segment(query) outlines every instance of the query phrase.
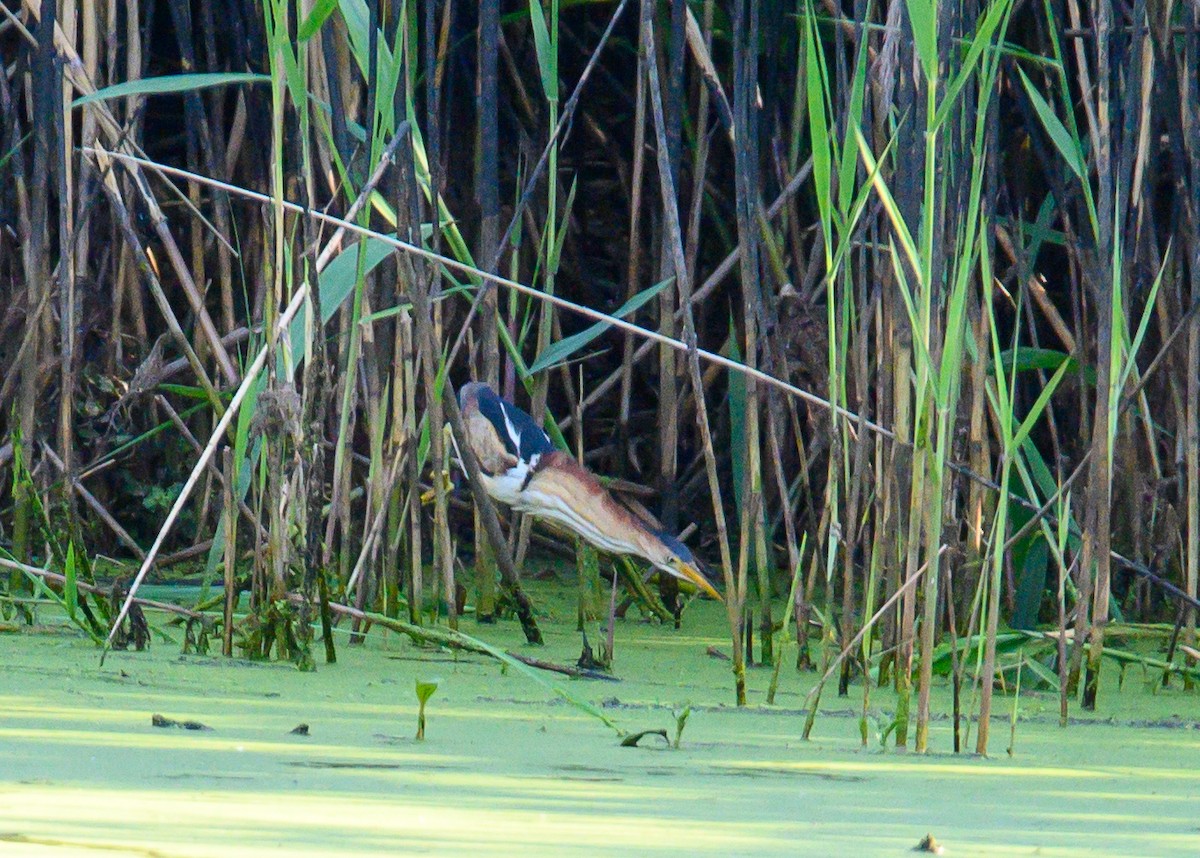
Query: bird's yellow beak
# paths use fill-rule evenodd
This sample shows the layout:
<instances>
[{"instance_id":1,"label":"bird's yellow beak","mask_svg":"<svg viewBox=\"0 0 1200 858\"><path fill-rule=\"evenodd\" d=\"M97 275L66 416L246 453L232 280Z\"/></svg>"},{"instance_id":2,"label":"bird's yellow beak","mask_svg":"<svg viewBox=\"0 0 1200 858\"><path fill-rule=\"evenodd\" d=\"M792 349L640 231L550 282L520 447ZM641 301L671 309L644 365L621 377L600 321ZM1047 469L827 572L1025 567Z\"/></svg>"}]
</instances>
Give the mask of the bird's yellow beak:
<instances>
[{"instance_id":1,"label":"bird's yellow beak","mask_svg":"<svg viewBox=\"0 0 1200 858\"><path fill-rule=\"evenodd\" d=\"M699 568L689 563L680 561L676 563L674 567L682 578L692 583L702 592L723 603L723 598L713 586Z\"/></svg>"}]
</instances>

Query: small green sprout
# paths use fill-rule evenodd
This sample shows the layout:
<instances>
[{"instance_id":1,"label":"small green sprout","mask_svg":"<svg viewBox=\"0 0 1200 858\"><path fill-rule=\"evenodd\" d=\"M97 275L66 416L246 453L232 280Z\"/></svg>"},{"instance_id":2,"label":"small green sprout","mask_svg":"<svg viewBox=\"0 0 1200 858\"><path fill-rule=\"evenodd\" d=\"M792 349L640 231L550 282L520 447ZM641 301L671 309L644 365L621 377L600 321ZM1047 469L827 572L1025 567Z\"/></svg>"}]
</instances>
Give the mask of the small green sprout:
<instances>
[{"instance_id":1,"label":"small green sprout","mask_svg":"<svg viewBox=\"0 0 1200 858\"><path fill-rule=\"evenodd\" d=\"M679 749L681 737L692 710L690 705L686 705L682 710L677 710L673 712L676 721L676 725L674 738L672 745L674 749Z\"/></svg>"},{"instance_id":2,"label":"small green sprout","mask_svg":"<svg viewBox=\"0 0 1200 858\"><path fill-rule=\"evenodd\" d=\"M425 707L426 703L437 689L440 679L436 678L425 680L415 680L415 691L419 705L416 740L423 741L425 732Z\"/></svg>"}]
</instances>

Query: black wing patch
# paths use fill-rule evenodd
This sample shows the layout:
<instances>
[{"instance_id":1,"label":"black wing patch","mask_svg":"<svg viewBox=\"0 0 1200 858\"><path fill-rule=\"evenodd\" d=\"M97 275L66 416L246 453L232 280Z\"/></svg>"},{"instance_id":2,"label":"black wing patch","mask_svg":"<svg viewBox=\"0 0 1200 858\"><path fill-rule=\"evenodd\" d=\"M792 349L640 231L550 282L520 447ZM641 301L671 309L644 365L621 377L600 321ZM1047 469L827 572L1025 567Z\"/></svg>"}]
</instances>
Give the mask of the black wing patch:
<instances>
[{"instance_id":1,"label":"black wing patch","mask_svg":"<svg viewBox=\"0 0 1200 858\"><path fill-rule=\"evenodd\" d=\"M527 413L500 398L490 387L485 387L478 392L477 400L480 413L491 422L508 452L523 461L528 462L533 456L553 451L555 447L547 435Z\"/></svg>"},{"instance_id":2,"label":"black wing patch","mask_svg":"<svg viewBox=\"0 0 1200 858\"><path fill-rule=\"evenodd\" d=\"M535 455L543 454L556 450L547 434L527 413L513 405L502 401L501 405L506 415L519 435L519 448L517 454L521 460L528 461Z\"/></svg>"}]
</instances>

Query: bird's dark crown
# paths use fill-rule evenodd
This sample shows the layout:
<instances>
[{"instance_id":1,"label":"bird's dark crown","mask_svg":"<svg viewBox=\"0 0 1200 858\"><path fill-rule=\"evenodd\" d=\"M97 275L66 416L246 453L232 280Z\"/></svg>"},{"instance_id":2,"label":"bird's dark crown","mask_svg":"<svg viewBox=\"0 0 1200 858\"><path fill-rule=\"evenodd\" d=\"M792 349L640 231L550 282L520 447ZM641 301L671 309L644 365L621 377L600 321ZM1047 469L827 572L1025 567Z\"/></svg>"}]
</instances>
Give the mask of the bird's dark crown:
<instances>
[{"instance_id":1,"label":"bird's dark crown","mask_svg":"<svg viewBox=\"0 0 1200 858\"><path fill-rule=\"evenodd\" d=\"M694 555L690 549L667 531L652 528L648 528L672 553L676 559L691 566L699 571L707 579L715 585L721 583L711 568Z\"/></svg>"},{"instance_id":2,"label":"bird's dark crown","mask_svg":"<svg viewBox=\"0 0 1200 858\"><path fill-rule=\"evenodd\" d=\"M651 529L652 531L668 548L676 558L683 562L696 565L696 560L689 548L668 532L664 530Z\"/></svg>"}]
</instances>

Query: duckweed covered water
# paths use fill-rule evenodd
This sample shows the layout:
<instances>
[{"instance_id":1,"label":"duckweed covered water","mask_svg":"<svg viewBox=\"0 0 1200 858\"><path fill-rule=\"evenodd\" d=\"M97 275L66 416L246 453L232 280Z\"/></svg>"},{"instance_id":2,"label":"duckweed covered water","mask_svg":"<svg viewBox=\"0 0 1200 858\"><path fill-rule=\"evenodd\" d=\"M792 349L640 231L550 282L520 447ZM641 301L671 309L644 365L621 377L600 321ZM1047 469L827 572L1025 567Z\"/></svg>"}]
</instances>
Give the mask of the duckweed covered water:
<instances>
[{"instance_id":1,"label":"duckweed covered water","mask_svg":"<svg viewBox=\"0 0 1200 858\"><path fill-rule=\"evenodd\" d=\"M1014 757L1007 757L1009 700L993 727L993 759L951 754L950 723L940 719L931 730L932 755L918 756L859 744L860 687L841 700L827 687L812 742L802 742L802 701L816 677L785 669L774 709L762 704L770 673L750 671L751 707L735 711L728 663L708 656L708 646L726 647L723 607L706 603L690 607L682 632L625 620L618 626L617 683L560 680L570 693L599 705L625 730L675 729L674 710L693 705L678 751L651 735L637 748L621 748L613 732L521 675L482 657L422 649L375 628L364 647L339 646L339 663L302 675L289 666L180 655L178 645L159 638L147 653L112 652L102 668L94 644L60 627L40 634L0 634L0 856L248 856L274 852L308 856L365 855L907 855L930 832L950 855L1200 855L1200 729L1198 695L1128 674L1119 691L1114 670L1096 716L1061 730L1054 695L1022 693ZM572 606L539 592L547 647L524 648L515 623L462 627L494 643L554 661L571 663L580 653ZM427 710L427 740L416 743L415 679L441 679ZM895 700L889 691L874 691L875 727L888 723ZM151 726L154 713L211 727L197 731ZM289 732L304 722L308 737ZM947 697L934 710L950 711Z\"/></svg>"}]
</instances>

